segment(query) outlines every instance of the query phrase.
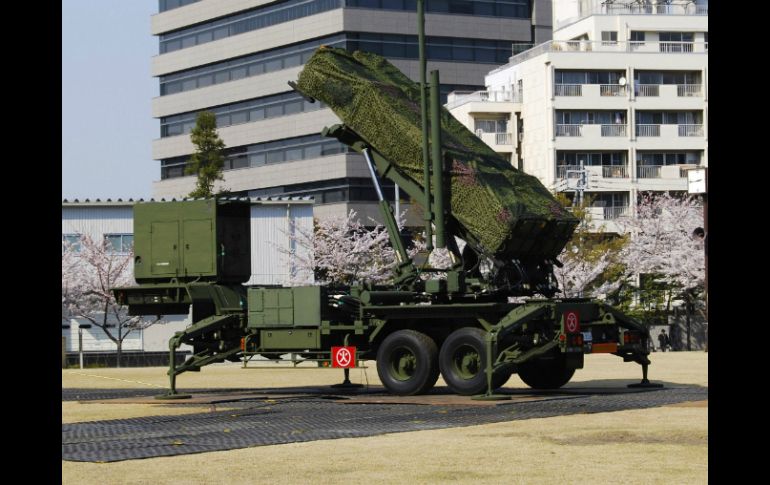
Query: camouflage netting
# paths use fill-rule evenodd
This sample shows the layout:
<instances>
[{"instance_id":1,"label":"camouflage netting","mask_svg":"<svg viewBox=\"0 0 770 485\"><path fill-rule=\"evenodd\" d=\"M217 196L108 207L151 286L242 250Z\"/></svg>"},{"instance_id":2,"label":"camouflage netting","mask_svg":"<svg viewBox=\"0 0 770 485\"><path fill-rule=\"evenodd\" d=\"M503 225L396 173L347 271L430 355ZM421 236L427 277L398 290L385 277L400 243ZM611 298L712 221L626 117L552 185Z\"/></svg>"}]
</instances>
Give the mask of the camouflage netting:
<instances>
[{"instance_id":1,"label":"camouflage netting","mask_svg":"<svg viewBox=\"0 0 770 485\"><path fill-rule=\"evenodd\" d=\"M448 211L460 227L456 227L469 242L486 253L514 257L533 255L555 257L567 242L578 221L563 209L538 179L514 169L509 162L496 153L454 118L446 109L441 108L442 142L450 176ZM381 56L363 52L350 53L343 49L320 47L306 64L298 79L298 90L329 105L341 120L396 166L400 173L423 185L419 84L413 82Z\"/></svg>"}]
</instances>

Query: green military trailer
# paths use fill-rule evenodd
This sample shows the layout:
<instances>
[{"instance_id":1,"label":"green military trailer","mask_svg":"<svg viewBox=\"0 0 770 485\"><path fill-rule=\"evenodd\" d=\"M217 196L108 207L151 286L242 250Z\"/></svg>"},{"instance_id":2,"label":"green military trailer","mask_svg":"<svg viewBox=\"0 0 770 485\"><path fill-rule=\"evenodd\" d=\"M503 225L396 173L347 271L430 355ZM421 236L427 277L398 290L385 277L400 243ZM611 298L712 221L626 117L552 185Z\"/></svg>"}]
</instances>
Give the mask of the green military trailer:
<instances>
[{"instance_id":1,"label":"green military trailer","mask_svg":"<svg viewBox=\"0 0 770 485\"><path fill-rule=\"evenodd\" d=\"M392 284L379 286L364 282L350 286L244 286L250 271L249 199L229 198L141 203L135 205L135 275L139 286L113 289L118 300L128 306L129 314L174 314L191 312L193 324L170 340L169 398L177 397L175 376L215 362L238 361L258 354L274 360L286 355L345 366L360 360L376 360L378 374L385 387L394 394L410 395L428 392L441 376L454 393L492 399L501 397L493 393L515 372L533 389L561 388L583 366L585 353L610 353L642 365L642 386L653 386L647 379L649 333L643 325L608 305L594 300L559 298L553 268L578 223L536 178L515 169L439 105L439 72L432 71L429 86L425 77L423 0L418 0L418 33L420 48L420 83L413 82L381 56L321 47L307 62L293 88L312 102L322 100L343 122L322 131L362 154L379 198L379 209L397 258ZM392 211L379 186L381 177L392 181L423 209L427 249L447 247L452 266L432 269L411 260ZM174 353L183 343L193 346L193 355L180 365L175 365Z\"/></svg>"},{"instance_id":2,"label":"green military trailer","mask_svg":"<svg viewBox=\"0 0 770 485\"><path fill-rule=\"evenodd\" d=\"M355 347L354 360L376 360L379 377L389 392L402 395L425 393L435 384L440 373L452 391L464 395L491 394L515 372L533 389L553 389L564 385L583 364L584 353L610 352L647 367L646 329L609 306L585 299L532 299L510 304L506 293L492 292L488 282L461 270L448 270L444 276L410 282L411 289L362 285L346 287L308 286L295 287L244 286L249 270L249 199L232 198L138 203L135 207L135 269L139 286L114 289L118 300L128 305L130 314L186 314L191 306L193 325L171 338L171 395L176 394L175 377L184 371L197 371L208 363L241 360L244 356L259 354L275 360L286 353L321 362L330 362L332 347ZM182 343L193 346L193 356L181 365L174 365L173 353Z\"/></svg>"}]
</instances>

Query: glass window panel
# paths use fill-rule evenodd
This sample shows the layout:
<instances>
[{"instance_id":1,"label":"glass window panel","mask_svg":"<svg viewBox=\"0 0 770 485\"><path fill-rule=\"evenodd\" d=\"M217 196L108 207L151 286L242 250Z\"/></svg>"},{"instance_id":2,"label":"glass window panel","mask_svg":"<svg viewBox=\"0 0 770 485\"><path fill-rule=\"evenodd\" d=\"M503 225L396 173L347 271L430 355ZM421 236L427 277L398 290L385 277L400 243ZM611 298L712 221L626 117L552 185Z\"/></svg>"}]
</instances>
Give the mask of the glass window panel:
<instances>
[{"instance_id":1,"label":"glass window panel","mask_svg":"<svg viewBox=\"0 0 770 485\"><path fill-rule=\"evenodd\" d=\"M275 105L269 106L266 109L266 117L269 118L281 116L283 115L283 106L279 104Z\"/></svg>"},{"instance_id":2,"label":"glass window panel","mask_svg":"<svg viewBox=\"0 0 770 485\"><path fill-rule=\"evenodd\" d=\"M223 27L221 27L214 30L213 32L213 36L214 40L218 40L227 37L229 34L229 30L227 26Z\"/></svg>"},{"instance_id":3,"label":"glass window panel","mask_svg":"<svg viewBox=\"0 0 770 485\"><path fill-rule=\"evenodd\" d=\"M176 40L168 41L164 42L161 46L161 52L163 53L175 51L181 49L182 45L181 44L181 40L177 39Z\"/></svg>"},{"instance_id":4,"label":"glass window panel","mask_svg":"<svg viewBox=\"0 0 770 485\"><path fill-rule=\"evenodd\" d=\"M249 120L251 121L255 121L260 120L265 118L265 112L264 108L256 108L258 109L254 109L249 112Z\"/></svg>"},{"instance_id":5,"label":"glass window panel","mask_svg":"<svg viewBox=\"0 0 770 485\"><path fill-rule=\"evenodd\" d=\"M272 151L267 153L266 158L266 162L269 163L275 163L282 162L284 158L284 153L281 149L276 151Z\"/></svg>"},{"instance_id":6,"label":"glass window panel","mask_svg":"<svg viewBox=\"0 0 770 485\"><path fill-rule=\"evenodd\" d=\"M235 80L240 79L247 77L247 67L243 66L244 67L239 67L232 69L231 74L231 80Z\"/></svg>"},{"instance_id":7,"label":"glass window panel","mask_svg":"<svg viewBox=\"0 0 770 485\"><path fill-rule=\"evenodd\" d=\"M301 56L298 54L293 54L283 59L283 68L286 69L291 67L298 66L301 64Z\"/></svg>"},{"instance_id":8,"label":"glass window panel","mask_svg":"<svg viewBox=\"0 0 770 485\"><path fill-rule=\"evenodd\" d=\"M230 116L231 115L227 114L216 115L216 121L217 127L222 127L231 125L230 124Z\"/></svg>"},{"instance_id":9,"label":"glass window panel","mask_svg":"<svg viewBox=\"0 0 770 485\"><path fill-rule=\"evenodd\" d=\"M316 144L314 145L306 146L304 149L304 155L305 159L316 158L322 156L322 148L320 144Z\"/></svg>"},{"instance_id":10,"label":"glass window panel","mask_svg":"<svg viewBox=\"0 0 770 485\"><path fill-rule=\"evenodd\" d=\"M226 82L230 80L229 73L228 71L221 71L223 72L219 72L214 75L215 81L217 84Z\"/></svg>"},{"instance_id":11,"label":"glass window panel","mask_svg":"<svg viewBox=\"0 0 770 485\"><path fill-rule=\"evenodd\" d=\"M298 113L302 111L303 104L303 100L299 100L291 102L285 104L285 113L286 115Z\"/></svg>"},{"instance_id":12,"label":"glass window panel","mask_svg":"<svg viewBox=\"0 0 770 485\"><path fill-rule=\"evenodd\" d=\"M232 169L236 169L245 168L249 166L249 161L246 155L242 155L231 159L232 165Z\"/></svg>"},{"instance_id":13,"label":"glass window panel","mask_svg":"<svg viewBox=\"0 0 770 485\"><path fill-rule=\"evenodd\" d=\"M264 165L266 161L266 158L265 153L260 153L256 154L253 154L249 156L249 160L250 166L254 167Z\"/></svg>"},{"instance_id":14,"label":"glass window panel","mask_svg":"<svg viewBox=\"0 0 770 485\"><path fill-rule=\"evenodd\" d=\"M473 2L473 7L475 15L480 15L493 16L495 13L495 8L493 2Z\"/></svg>"},{"instance_id":15,"label":"glass window panel","mask_svg":"<svg viewBox=\"0 0 770 485\"><path fill-rule=\"evenodd\" d=\"M181 49L182 48L188 48L193 46L196 45L196 36L194 35L190 35L192 36L188 36L181 39L182 43Z\"/></svg>"},{"instance_id":16,"label":"glass window panel","mask_svg":"<svg viewBox=\"0 0 770 485\"><path fill-rule=\"evenodd\" d=\"M280 58L278 59L274 59L270 60L265 63L265 72L271 72L283 69L283 64L281 59Z\"/></svg>"},{"instance_id":17,"label":"glass window panel","mask_svg":"<svg viewBox=\"0 0 770 485\"><path fill-rule=\"evenodd\" d=\"M203 87L207 86L212 85L214 80L213 75L208 74L210 75L205 75L198 77L198 87Z\"/></svg>"},{"instance_id":18,"label":"glass window panel","mask_svg":"<svg viewBox=\"0 0 770 485\"><path fill-rule=\"evenodd\" d=\"M300 147L296 148L292 148L286 149L285 154L285 161L291 161L298 160L302 159L302 149L303 148Z\"/></svg>"},{"instance_id":19,"label":"glass window panel","mask_svg":"<svg viewBox=\"0 0 770 485\"><path fill-rule=\"evenodd\" d=\"M234 125L248 122L248 112L246 111L242 111L240 112L235 112L230 115L230 121L231 125Z\"/></svg>"},{"instance_id":20,"label":"glass window panel","mask_svg":"<svg viewBox=\"0 0 770 485\"><path fill-rule=\"evenodd\" d=\"M257 63L249 66L248 67L248 75L251 76L257 75L261 74L265 72L265 67L264 63Z\"/></svg>"},{"instance_id":21,"label":"glass window panel","mask_svg":"<svg viewBox=\"0 0 770 485\"><path fill-rule=\"evenodd\" d=\"M198 88L197 87L197 80L194 78L186 80L185 79L182 83L182 91L186 91Z\"/></svg>"},{"instance_id":22,"label":"glass window panel","mask_svg":"<svg viewBox=\"0 0 770 485\"><path fill-rule=\"evenodd\" d=\"M467 47L461 47L455 46L452 50L452 56L453 60L460 61L473 61L474 57L474 49Z\"/></svg>"},{"instance_id":23,"label":"glass window panel","mask_svg":"<svg viewBox=\"0 0 770 485\"><path fill-rule=\"evenodd\" d=\"M212 41L213 39L213 32L211 31L204 31L206 32L202 32L197 35L197 44L200 44Z\"/></svg>"}]
</instances>

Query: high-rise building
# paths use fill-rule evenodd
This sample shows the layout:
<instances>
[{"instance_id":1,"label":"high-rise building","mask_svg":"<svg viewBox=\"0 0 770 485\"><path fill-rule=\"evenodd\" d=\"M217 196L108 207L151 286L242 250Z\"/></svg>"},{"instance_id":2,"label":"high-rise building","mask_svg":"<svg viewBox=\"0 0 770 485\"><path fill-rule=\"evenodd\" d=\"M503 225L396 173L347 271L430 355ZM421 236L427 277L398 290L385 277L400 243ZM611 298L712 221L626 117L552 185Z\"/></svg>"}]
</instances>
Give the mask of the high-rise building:
<instances>
[{"instance_id":1,"label":"high-rise building","mask_svg":"<svg viewBox=\"0 0 770 485\"><path fill-rule=\"evenodd\" d=\"M194 176L184 176L184 166L194 149L188 134L194 125L196 113L207 109L217 114L218 132L228 148L223 186L239 195L262 196L288 195L316 197L315 216L341 215L354 208L362 217L377 216L376 196L361 155L352 153L334 139L320 137L322 128L340 121L324 104L306 102L286 82L296 80L302 66L320 45L373 52L384 56L415 81L419 79L416 0L159 0L159 13L152 16L152 34L159 38L159 54L152 59L152 73L160 82L160 94L152 103L152 115L160 120L160 137L153 141L153 158L160 161L160 180L153 184L153 197L181 197L193 190ZM444 100L450 91L483 89L483 77L493 66L505 63L515 50L551 39L551 0L427 0L425 17L428 70L440 69ZM383 184L389 198L395 192Z\"/></svg>"},{"instance_id":2,"label":"high-rise building","mask_svg":"<svg viewBox=\"0 0 770 485\"><path fill-rule=\"evenodd\" d=\"M651 191L687 191L687 169L708 164L708 1L553 0L554 22L553 39L510 58L506 64L491 71L485 78L485 89L472 93L451 93L446 108L495 150L510 157L513 165L539 178L550 189L592 197L594 206L590 211L594 222L610 231L618 230L612 220L633 210L640 193Z\"/></svg>"}]
</instances>

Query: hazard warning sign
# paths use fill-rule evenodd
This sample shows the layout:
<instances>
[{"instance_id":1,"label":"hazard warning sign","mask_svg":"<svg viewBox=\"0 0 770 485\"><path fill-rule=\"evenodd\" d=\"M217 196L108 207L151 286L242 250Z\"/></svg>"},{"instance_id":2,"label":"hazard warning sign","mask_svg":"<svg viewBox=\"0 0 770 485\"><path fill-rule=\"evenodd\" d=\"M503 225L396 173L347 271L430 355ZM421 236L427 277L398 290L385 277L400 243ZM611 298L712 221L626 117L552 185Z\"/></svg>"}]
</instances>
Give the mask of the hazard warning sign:
<instances>
[{"instance_id":1,"label":"hazard warning sign","mask_svg":"<svg viewBox=\"0 0 770 485\"><path fill-rule=\"evenodd\" d=\"M346 346L344 347L332 347L332 367L339 368L355 368L355 357L356 347L352 346Z\"/></svg>"},{"instance_id":2,"label":"hazard warning sign","mask_svg":"<svg viewBox=\"0 0 770 485\"><path fill-rule=\"evenodd\" d=\"M564 313L565 330L569 333L575 333L579 332L580 328L579 323L579 317L578 312L573 310L574 311L568 311Z\"/></svg>"}]
</instances>

